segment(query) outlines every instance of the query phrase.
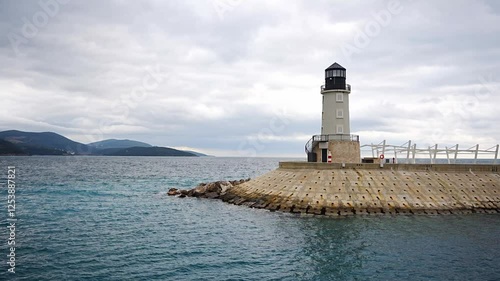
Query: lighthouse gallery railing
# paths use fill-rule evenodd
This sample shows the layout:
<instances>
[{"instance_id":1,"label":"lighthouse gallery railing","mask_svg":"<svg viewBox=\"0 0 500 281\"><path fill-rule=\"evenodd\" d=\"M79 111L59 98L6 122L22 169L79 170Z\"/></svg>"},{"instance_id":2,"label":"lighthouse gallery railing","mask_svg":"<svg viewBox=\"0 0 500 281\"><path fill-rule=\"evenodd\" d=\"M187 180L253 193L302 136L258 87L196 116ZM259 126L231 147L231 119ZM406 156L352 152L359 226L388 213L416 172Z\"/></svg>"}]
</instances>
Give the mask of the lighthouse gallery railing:
<instances>
[{"instance_id":1,"label":"lighthouse gallery railing","mask_svg":"<svg viewBox=\"0 0 500 281\"><path fill-rule=\"evenodd\" d=\"M343 134L332 134L328 135L315 135L307 142L305 146L305 150L306 154L311 153L317 142L325 142L333 140L340 141L355 141L359 142L359 136L357 135Z\"/></svg>"},{"instance_id":2,"label":"lighthouse gallery railing","mask_svg":"<svg viewBox=\"0 0 500 281\"><path fill-rule=\"evenodd\" d=\"M331 89L331 91L346 91L351 92L351 86L350 84L346 84L346 85L345 89ZM321 91L324 91L325 89L325 85L321 85Z\"/></svg>"}]
</instances>

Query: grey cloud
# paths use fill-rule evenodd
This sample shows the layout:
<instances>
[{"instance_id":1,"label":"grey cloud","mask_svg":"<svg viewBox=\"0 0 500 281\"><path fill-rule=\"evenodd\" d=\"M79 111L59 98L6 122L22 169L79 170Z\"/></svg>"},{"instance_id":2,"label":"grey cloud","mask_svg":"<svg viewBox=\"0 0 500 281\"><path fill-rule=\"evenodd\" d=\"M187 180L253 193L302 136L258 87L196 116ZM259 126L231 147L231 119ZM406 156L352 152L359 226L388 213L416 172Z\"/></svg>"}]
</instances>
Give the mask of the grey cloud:
<instances>
[{"instance_id":1,"label":"grey cloud","mask_svg":"<svg viewBox=\"0 0 500 281\"><path fill-rule=\"evenodd\" d=\"M374 14L387 9L388 1L299 1L242 1L219 18L212 1L150 1L126 2L120 1L70 1L33 37L20 45L21 57L14 52L7 34L21 34L24 16L29 19L41 9L37 1L0 1L0 64L7 66L0 69L0 95L5 104L20 109L11 116L0 112L0 128L41 131L52 130L85 141L89 138L120 137L152 142L156 145L187 146L208 150L234 151L250 137L268 129L277 112L286 107L287 126L274 134L286 139L282 141L267 141L258 155L288 154L301 155L305 141L292 136L319 134L321 125L321 99L319 88L323 81L323 70L335 60L347 68L348 81L353 87L351 98L351 126L353 132L374 132L360 139L376 143L375 137L402 140L407 136L426 143L435 129L454 132L445 141L473 140L475 136L490 136L484 140L500 142L500 135L495 128L500 116L497 112L500 50L500 6L494 1L400 1L404 11L393 17L368 44L348 59L341 51L342 46L353 43L358 31L374 20ZM148 74L147 67L160 67L166 79L140 97L132 96ZM487 87L481 84L481 77L486 77ZM478 86L482 95L474 99Z\"/></svg>"}]
</instances>

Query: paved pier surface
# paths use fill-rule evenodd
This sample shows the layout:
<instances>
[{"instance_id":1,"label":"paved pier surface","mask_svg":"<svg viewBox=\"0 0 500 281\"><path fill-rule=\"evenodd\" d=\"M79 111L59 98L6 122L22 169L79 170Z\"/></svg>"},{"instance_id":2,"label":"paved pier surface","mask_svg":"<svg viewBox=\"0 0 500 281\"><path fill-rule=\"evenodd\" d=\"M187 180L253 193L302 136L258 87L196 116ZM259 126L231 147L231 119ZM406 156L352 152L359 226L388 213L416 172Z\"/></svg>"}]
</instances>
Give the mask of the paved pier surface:
<instances>
[{"instance_id":1,"label":"paved pier surface","mask_svg":"<svg viewBox=\"0 0 500 281\"><path fill-rule=\"evenodd\" d=\"M500 212L500 165L454 165L442 164L426 165L386 164L382 167L378 164L338 164L295 162L280 162L279 168L228 190L221 198L227 202L239 205L296 213L304 213L331 216L369 214L423 213L428 214L463 213L479 212L496 213Z\"/></svg>"}]
</instances>

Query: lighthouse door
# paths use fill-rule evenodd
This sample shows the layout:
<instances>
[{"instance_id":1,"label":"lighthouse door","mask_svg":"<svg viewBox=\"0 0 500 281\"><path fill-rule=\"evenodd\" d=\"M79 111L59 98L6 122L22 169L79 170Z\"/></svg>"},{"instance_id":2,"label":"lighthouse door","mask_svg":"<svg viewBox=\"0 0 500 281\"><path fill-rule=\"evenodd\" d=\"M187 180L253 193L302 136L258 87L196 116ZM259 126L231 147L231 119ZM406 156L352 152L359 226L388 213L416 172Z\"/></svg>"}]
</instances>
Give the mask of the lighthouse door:
<instances>
[{"instance_id":1,"label":"lighthouse door","mask_svg":"<svg viewBox=\"0 0 500 281\"><path fill-rule=\"evenodd\" d=\"M321 156L322 162L325 162L326 164L328 156L327 155L327 149L322 149L322 158Z\"/></svg>"}]
</instances>

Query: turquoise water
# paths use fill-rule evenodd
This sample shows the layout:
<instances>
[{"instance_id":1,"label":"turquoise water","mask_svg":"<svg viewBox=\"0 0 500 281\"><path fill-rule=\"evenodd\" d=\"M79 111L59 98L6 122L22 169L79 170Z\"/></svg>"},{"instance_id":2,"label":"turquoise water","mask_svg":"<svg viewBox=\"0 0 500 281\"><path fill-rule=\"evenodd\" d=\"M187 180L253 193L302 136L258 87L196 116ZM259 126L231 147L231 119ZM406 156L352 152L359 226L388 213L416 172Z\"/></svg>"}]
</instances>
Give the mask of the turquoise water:
<instances>
[{"instance_id":1,"label":"turquoise water","mask_svg":"<svg viewBox=\"0 0 500 281\"><path fill-rule=\"evenodd\" d=\"M0 207L2 226L7 226L6 178L8 166L16 166L17 179L16 196L16 212L18 219L16 231L16 274L7 273L7 240L9 233L6 227L2 227L0 233L0 280L402 280L500 280L500 215L399 216L359 217L332 219L316 217L302 217L230 205L217 201L200 199L167 197L165 193L170 187L189 188L200 182L254 177L276 168L279 159L261 158L246 159L241 158L97 157L0 157L2 197Z\"/></svg>"}]
</instances>

